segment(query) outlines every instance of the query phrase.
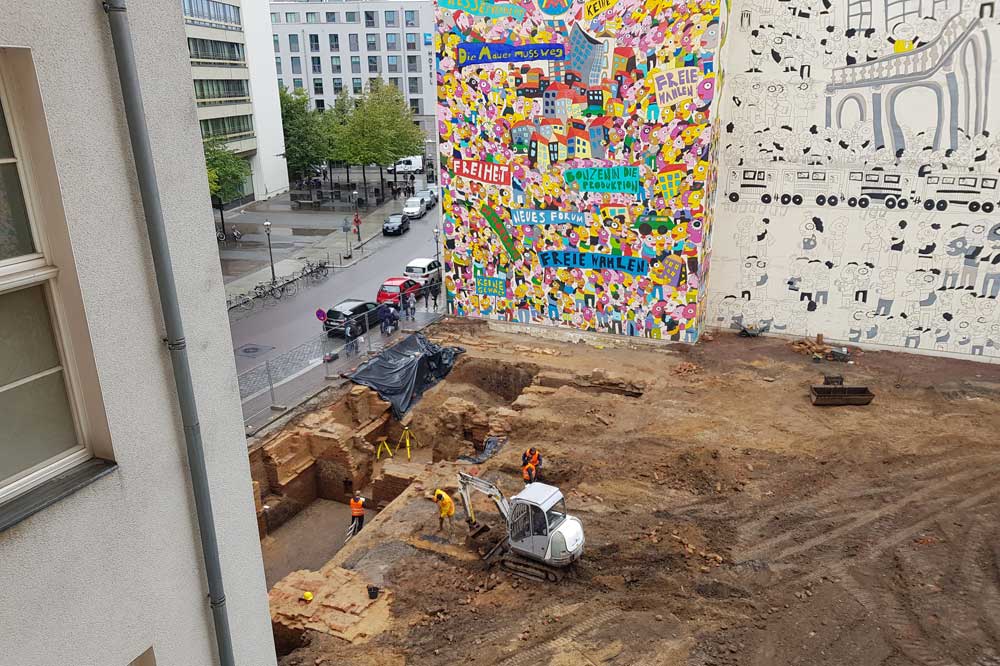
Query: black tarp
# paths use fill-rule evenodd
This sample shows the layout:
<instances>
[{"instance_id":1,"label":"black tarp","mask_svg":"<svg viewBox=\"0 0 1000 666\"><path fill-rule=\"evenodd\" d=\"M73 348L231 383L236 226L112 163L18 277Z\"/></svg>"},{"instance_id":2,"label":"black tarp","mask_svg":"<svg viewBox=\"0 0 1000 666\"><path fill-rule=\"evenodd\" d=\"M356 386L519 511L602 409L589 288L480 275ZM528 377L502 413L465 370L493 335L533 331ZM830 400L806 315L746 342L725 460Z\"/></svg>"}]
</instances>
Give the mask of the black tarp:
<instances>
[{"instance_id":1,"label":"black tarp","mask_svg":"<svg viewBox=\"0 0 1000 666\"><path fill-rule=\"evenodd\" d=\"M466 351L460 347L443 347L430 342L423 334L415 333L360 365L354 373L347 375L353 382L373 388L381 398L391 403L394 416L399 420L427 389L431 387L448 374L453 366L457 355Z\"/></svg>"}]
</instances>

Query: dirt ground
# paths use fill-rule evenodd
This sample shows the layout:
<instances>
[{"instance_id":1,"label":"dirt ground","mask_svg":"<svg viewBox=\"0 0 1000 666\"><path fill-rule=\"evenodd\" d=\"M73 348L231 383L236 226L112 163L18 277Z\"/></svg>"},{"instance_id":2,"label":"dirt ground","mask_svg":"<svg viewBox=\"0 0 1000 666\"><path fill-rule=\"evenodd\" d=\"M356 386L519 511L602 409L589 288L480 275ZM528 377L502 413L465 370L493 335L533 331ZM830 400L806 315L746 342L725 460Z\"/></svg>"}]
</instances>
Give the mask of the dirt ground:
<instances>
[{"instance_id":1,"label":"dirt ground","mask_svg":"<svg viewBox=\"0 0 1000 666\"><path fill-rule=\"evenodd\" d=\"M485 567L459 534L440 538L429 488L412 486L336 556L343 566L371 573L394 594L392 626L365 644L351 644L320 634L309 634L306 644L280 659L281 666L444 664L550 665L717 665L1000 666L1000 410L1000 366L888 352L856 354L856 364L816 362L791 350L787 340L721 335L696 347L601 348L491 332L475 323L447 321L429 334L468 350L449 379L428 393L413 411L414 430L421 444L434 442L434 413L448 397L459 396L486 409L508 406L540 370L617 377L644 383L641 397L568 385L539 393L519 406L507 447L478 469L510 495L519 490L519 453L531 444L542 449L548 481L562 488L569 512L582 519L587 541L584 558L560 584L531 582ZM871 406L814 408L808 399L808 385L822 382L823 374L843 374L847 383L868 385L877 396Z\"/></svg>"}]
</instances>

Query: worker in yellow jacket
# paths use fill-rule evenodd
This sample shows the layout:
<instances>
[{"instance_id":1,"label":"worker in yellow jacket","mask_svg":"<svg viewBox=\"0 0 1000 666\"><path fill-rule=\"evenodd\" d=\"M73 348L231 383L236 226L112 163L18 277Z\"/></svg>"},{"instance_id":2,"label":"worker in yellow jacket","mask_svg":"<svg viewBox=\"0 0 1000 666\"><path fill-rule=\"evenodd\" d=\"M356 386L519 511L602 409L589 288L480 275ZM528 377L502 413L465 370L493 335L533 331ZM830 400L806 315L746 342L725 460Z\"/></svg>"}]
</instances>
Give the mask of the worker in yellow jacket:
<instances>
[{"instance_id":1,"label":"worker in yellow jacket","mask_svg":"<svg viewBox=\"0 0 1000 666\"><path fill-rule=\"evenodd\" d=\"M453 518L455 511L454 502L448 494L441 489L436 489L434 495L434 501L438 504L439 512L439 531L443 531L446 518L448 522L448 527L449 535L452 531L453 525Z\"/></svg>"}]
</instances>

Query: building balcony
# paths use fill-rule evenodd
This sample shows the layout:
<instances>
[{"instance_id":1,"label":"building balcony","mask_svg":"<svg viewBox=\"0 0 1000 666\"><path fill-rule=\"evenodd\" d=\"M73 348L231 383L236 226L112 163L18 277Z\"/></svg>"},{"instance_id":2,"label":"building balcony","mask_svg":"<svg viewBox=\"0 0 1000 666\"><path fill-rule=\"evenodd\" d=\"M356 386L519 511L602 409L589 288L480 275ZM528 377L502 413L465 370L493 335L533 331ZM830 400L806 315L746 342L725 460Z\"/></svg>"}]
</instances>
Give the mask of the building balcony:
<instances>
[{"instance_id":1,"label":"building balcony","mask_svg":"<svg viewBox=\"0 0 1000 666\"><path fill-rule=\"evenodd\" d=\"M204 120L216 118L243 116L247 116L252 115L253 111L249 98L243 98L243 101L237 104L220 104L203 106L199 104L197 110L197 115L199 120Z\"/></svg>"},{"instance_id":2,"label":"building balcony","mask_svg":"<svg viewBox=\"0 0 1000 666\"><path fill-rule=\"evenodd\" d=\"M242 25L238 24L219 21L196 17L186 16L184 18L186 25L198 26L230 31L234 31L243 32Z\"/></svg>"},{"instance_id":3,"label":"building balcony","mask_svg":"<svg viewBox=\"0 0 1000 666\"><path fill-rule=\"evenodd\" d=\"M198 66L192 66L191 71L193 80L209 80L213 79L224 80L245 80L249 79L249 69L245 66L240 67L236 66L228 67L215 65L210 63L206 63Z\"/></svg>"},{"instance_id":4,"label":"building balcony","mask_svg":"<svg viewBox=\"0 0 1000 666\"><path fill-rule=\"evenodd\" d=\"M191 57L190 62L193 67L229 67L246 68L248 63L244 60L230 60L205 57Z\"/></svg>"},{"instance_id":5,"label":"building balcony","mask_svg":"<svg viewBox=\"0 0 1000 666\"><path fill-rule=\"evenodd\" d=\"M249 104L252 99L248 96L242 96L240 97L203 98L205 99L196 98L197 106L202 107L225 106L245 104Z\"/></svg>"}]
</instances>

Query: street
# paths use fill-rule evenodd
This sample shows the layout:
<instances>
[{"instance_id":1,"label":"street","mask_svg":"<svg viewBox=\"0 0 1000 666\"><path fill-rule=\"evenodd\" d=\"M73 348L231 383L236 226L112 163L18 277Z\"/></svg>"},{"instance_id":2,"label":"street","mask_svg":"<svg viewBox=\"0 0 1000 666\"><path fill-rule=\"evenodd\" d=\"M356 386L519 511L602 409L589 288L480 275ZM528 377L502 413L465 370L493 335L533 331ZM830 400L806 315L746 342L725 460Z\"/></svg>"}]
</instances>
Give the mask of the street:
<instances>
[{"instance_id":1,"label":"street","mask_svg":"<svg viewBox=\"0 0 1000 666\"><path fill-rule=\"evenodd\" d=\"M412 222L410 231L401 237L377 238L367 245L369 254L349 268L331 272L330 277L314 286L300 289L296 295L258 307L251 314L233 311L230 321L237 371L242 372L322 334L322 326L315 316L317 308L327 309L345 298L374 300L379 287L386 278L401 275L405 266L413 257L435 257L434 229L440 222L439 207L435 207L422 218ZM280 222L298 227L297 217L308 223L317 213L288 213L280 217ZM293 250L292 243L287 243L275 255L276 263ZM248 345L258 349L249 353L240 353ZM272 216L272 221L277 225L279 221ZM266 265L266 245L263 257Z\"/></svg>"}]
</instances>

